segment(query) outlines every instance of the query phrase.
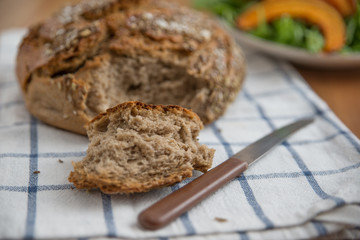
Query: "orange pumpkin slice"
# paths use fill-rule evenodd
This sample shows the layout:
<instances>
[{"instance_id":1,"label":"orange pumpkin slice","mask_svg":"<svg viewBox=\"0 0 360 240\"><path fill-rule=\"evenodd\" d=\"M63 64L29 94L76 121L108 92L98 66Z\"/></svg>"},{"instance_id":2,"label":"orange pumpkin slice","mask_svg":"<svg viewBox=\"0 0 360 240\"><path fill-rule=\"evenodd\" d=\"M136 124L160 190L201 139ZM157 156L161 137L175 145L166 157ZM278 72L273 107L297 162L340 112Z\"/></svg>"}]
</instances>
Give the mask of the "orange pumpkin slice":
<instances>
[{"instance_id":1,"label":"orange pumpkin slice","mask_svg":"<svg viewBox=\"0 0 360 240\"><path fill-rule=\"evenodd\" d=\"M262 21L270 22L275 19L280 17L285 14L289 15L295 18L299 18L318 26L324 35L325 41L324 51L329 52L338 50L342 48L345 42L345 34L346 30L343 18L332 6L320 0L278 0L276 1L266 1L258 3L249 8L236 19L236 23L239 28L243 30L249 30L255 28Z\"/></svg>"},{"instance_id":2,"label":"orange pumpkin slice","mask_svg":"<svg viewBox=\"0 0 360 240\"><path fill-rule=\"evenodd\" d=\"M355 11L355 5L353 0L322 0L324 1L335 7L343 16L347 16L352 15Z\"/></svg>"}]
</instances>

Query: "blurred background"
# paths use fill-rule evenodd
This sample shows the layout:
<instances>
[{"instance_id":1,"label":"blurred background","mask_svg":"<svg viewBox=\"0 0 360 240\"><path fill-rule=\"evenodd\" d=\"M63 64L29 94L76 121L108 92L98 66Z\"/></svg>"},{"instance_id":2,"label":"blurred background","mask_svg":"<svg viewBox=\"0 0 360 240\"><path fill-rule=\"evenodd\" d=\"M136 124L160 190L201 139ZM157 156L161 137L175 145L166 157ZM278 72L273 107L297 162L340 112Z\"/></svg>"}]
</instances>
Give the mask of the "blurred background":
<instances>
[{"instance_id":1,"label":"blurred background","mask_svg":"<svg viewBox=\"0 0 360 240\"><path fill-rule=\"evenodd\" d=\"M294 65L295 67L307 82L314 90L330 107L337 115L353 132L359 138L360 136L360 66L353 69L335 71L331 69L326 70L313 69L306 67ZM37 23L45 19L59 9L68 4L72 4L81 1L79 0L0 0L0 32L13 28L24 28ZM190 0L176 0L187 5Z\"/></svg>"}]
</instances>

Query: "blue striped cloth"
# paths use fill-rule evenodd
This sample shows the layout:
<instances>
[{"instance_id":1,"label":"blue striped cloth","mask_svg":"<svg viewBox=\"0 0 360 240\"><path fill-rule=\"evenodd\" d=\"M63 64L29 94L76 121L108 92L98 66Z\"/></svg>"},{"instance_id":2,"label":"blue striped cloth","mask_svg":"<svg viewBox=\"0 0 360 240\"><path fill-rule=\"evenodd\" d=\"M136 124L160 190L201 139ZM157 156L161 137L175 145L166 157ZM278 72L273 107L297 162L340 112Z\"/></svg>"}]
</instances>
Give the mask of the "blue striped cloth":
<instances>
[{"instance_id":1,"label":"blue striped cloth","mask_svg":"<svg viewBox=\"0 0 360 240\"><path fill-rule=\"evenodd\" d=\"M136 224L137 215L146 207L192 180L188 179L178 185L141 194L108 196L97 191L78 191L66 180L72 168L71 162L80 160L85 154L88 138L51 127L30 116L25 107L21 92L16 80L14 69L17 46L25 31L11 30L1 33L0 41L0 238L80 238L103 237L169 239L295 239L322 236L346 229L360 229L360 144L358 139L343 125L329 108L288 64L262 55L256 52L247 51L248 75L242 91L223 117L203 130L200 135L200 141L216 149L214 167L250 143L277 128L302 117L316 117L316 122L298 132L254 165L244 174L232 181L174 222L159 231L145 231ZM200 176L199 172L194 172L194 177Z\"/></svg>"}]
</instances>

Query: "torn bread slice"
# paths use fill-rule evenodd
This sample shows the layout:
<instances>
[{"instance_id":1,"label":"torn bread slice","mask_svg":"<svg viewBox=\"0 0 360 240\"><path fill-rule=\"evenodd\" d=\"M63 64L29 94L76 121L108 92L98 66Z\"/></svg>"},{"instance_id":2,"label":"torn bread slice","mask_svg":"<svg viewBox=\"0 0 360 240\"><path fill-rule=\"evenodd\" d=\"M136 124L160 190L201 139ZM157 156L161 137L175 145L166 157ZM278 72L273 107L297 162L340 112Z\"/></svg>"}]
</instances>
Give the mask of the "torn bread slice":
<instances>
[{"instance_id":1,"label":"torn bread slice","mask_svg":"<svg viewBox=\"0 0 360 240\"><path fill-rule=\"evenodd\" d=\"M86 156L82 161L73 163L74 171L70 173L69 179L78 189L86 189L99 188L102 192L110 194L117 193L125 193L144 192L152 189L171 185L191 176L194 169L205 172L211 167L215 150L199 144L197 139L199 132L203 126L201 121L195 113L179 106L173 105L151 105L138 102L126 102L109 109L94 118L87 126L87 131L90 141Z\"/></svg>"}]
</instances>

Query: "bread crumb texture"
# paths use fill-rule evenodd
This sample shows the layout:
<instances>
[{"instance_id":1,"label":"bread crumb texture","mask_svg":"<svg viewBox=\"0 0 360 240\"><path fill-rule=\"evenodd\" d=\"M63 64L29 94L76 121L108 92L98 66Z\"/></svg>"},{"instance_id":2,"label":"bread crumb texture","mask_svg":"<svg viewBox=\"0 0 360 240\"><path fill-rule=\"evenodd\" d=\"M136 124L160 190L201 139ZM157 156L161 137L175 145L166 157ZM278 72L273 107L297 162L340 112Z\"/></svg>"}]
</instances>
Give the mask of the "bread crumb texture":
<instances>
[{"instance_id":1,"label":"bread crumb texture","mask_svg":"<svg viewBox=\"0 0 360 240\"><path fill-rule=\"evenodd\" d=\"M75 5L66 7L47 20L31 28L19 47L16 71L24 96L27 108L37 118L54 126L86 135L85 125L100 112L126 101L138 101L154 104L174 104L191 109L198 114L205 125L221 116L240 90L245 74L245 59L243 53L230 36L214 20L202 13L179 5L175 3L159 0L87 0Z\"/></svg>"},{"instance_id":2,"label":"bread crumb texture","mask_svg":"<svg viewBox=\"0 0 360 240\"><path fill-rule=\"evenodd\" d=\"M106 194L144 192L152 189L171 185L192 176L193 169L205 172L211 167L215 150L199 144L197 138L202 127L202 123L197 115L191 111L175 105L151 105L138 102L126 102L110 109L93 119L87 126L87 131L90 141L86 156L79 162L73 163L74 171L70 173L69 179L78 189L87 189L98 188Z\"/></svg>"}]
</instances>

